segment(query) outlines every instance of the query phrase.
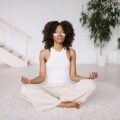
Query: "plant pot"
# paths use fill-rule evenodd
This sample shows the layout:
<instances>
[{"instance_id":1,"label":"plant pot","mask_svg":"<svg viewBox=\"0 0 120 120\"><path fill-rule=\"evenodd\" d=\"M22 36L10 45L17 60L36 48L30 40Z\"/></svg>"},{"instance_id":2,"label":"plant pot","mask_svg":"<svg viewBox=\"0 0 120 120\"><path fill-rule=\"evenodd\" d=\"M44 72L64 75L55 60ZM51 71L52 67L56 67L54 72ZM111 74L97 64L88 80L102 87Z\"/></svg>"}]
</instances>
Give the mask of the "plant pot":
<instances>
[{"instance_id":1,"label":"plant pot","mask_svg":"<svg viewBox=\"0 0 120 120\"><path fill-rule=\"evenodd\" d=\"M107 64L107 55L97 55L96 61L98 66L106 66Z\"/></svg>"},{"instance_id":2,"label":"plant pot","mask_svg":"<svg viewBox=\"0 0 120 120\"><path fill-rule=\"evenodd\" d=\"M120 50L117 50L117 63L120 64Z\"/></svg>"}]
</instances>

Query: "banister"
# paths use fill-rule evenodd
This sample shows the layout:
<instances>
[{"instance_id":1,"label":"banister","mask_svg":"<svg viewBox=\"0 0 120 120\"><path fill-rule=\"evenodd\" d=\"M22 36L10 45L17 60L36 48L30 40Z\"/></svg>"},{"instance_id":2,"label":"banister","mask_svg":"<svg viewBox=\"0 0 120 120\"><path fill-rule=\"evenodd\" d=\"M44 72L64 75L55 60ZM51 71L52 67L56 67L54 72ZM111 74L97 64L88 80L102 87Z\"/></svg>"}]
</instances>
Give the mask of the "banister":
<instances>
[{"instance_id":1,"label":"banister","mask_svg":"<svg viewBox=\"0 0 120 120\"><path fill-rule=\"evenodd\" d=\"M14 25L1 18L0 17L0 22L6 25L20 33L31 39L32 39L32 36L28 35L27 33L22 30L21 30Z\"/></svg>"}]
</instances>

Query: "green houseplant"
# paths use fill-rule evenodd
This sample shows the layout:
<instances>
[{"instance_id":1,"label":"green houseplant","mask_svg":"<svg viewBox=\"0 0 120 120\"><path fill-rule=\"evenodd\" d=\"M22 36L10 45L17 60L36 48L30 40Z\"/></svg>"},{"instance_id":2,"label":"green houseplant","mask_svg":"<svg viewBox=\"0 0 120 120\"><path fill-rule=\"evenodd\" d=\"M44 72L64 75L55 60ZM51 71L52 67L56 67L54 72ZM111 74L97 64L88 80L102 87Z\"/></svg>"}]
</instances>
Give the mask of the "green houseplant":
<instances>
[{"instance_id":1,"label":"green houseplant","mask_svg":"<svg viewBox=\"0 0 120 120\"><path fill-rule=\"evenodd\" d=\"M118 43L117 46L118 49L117 54L117 61L120 65L120 38L118 38L117 43Z\"/></svg>"},{"instance_id":2,"label":"green houseplant","mask_svg":"<svg viewBox=\"0 0 120 120\"><path fill-rule=\"evenodd\" d=\"M120 38L118 38L117 43L118 41L118 46L117 46L120 51Z\"/></svg>"},{"instance_id":3,"label":"green houseplant","mask_svg":"<svg viewBox=\"0 0 120 120\"><path fill-rule=\"evenodd\" d=\"M82 11L80 19L80 21L82 24L82 26L84 26L89 29L90 35L90 39L93 40L95 46L100 48L100 56L104 55L103 54L103 49L110 40L112 33L111 28L115 28L119 23L120 17L120 3L119 3L115 0L89 0L88 2L86 11Z\"/></svg>"}]
</instances>

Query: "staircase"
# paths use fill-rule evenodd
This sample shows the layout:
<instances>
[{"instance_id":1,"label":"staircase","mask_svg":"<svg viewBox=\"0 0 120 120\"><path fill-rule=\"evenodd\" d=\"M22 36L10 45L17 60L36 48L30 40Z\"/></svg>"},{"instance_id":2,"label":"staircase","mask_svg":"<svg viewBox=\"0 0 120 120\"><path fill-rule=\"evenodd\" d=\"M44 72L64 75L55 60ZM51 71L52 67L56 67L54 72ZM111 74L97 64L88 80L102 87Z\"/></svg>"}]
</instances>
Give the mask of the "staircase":
<instances>
[{"instance_id":1,"label":"staircase","mask_svg":"<svg viewBox=\"0 0 120 120\"><path fill-rule=\"evenodd\" d=\"M0 62L3 64L9 65L11 67L27 67L32 61L31 62L30 49L30 41L32 38L31 36L27 34L23 31L16 27L12 24L6 21L1 18L0 19Z\"/></svg>"}]
</instances>

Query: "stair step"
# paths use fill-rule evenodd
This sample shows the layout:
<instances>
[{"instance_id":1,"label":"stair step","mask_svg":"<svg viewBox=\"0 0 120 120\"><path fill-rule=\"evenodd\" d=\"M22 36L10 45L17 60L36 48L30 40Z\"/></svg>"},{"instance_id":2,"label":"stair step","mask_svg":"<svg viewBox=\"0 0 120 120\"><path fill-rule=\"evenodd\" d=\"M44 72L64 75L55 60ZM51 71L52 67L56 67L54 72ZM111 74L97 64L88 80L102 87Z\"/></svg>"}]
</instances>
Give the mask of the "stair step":
<instances>
[{"instance_id":1,"label":"stair step","mask_svg":"<svg viewBox=\"0 0 120 120\"><path fill-rule=\"evenodd\" d=\"M7 64L12 67L25 67L26 66L27 68L27 62L21 59L20 59L13 54L12 54L5 49L0 47L0 53L2 57L0 57L0 61L6 64Z\"/></svg>"},{"instance_id":2,"label":"stair step","mask_svg":"<svg viewBox=\"0 0 120 120\"><path fill-rule=\"evenodd\" d=\"M18 52L7 45L6 45L2 43L0 43L0 47L4 48L6 50L12 54L13 54L19 58L23 60L26 60L25 56L24 56Z\"/></svg>"},{"instance_id":3,"label":"stair step","mask_svg":"<svg viewBox=\"0 0 120 120\"><path fill-rule=\"evenodd\" d=\"M24 64L23 66L25 66L25 63L26 65L30 65L31 64L31 60L29 59L26 64L26 57L20 53L10 47L8 45L5 45L6 44L0 43L0 49L2 50L0 52L3 50L5 54L6 53L8 55L11 54L10 57L11 58L11 56L15 56L16 58L14 58L20 62L20 64L22 64L21 62L23 61L23 64ZM7 57L7 59L10 59ZM19 60L21 60L21 62ZM21 67L22 65L20 65ZM12 66L12 65L9 65ZM18 59L20 59L18 60ZM7 64L9 64L7 63ZM6 51L6 52L5 51ZM2 59L2 58L1 58ZM10 60L11 60L11 59ZM11 63L10 63L11 64ZM12 63L13 64L13 63ZM19 64L19 63L18 63ZM16 65L17 66L17 65ZM18 65L19 66L19 65Z\"/></svg>"}]
</instances>

